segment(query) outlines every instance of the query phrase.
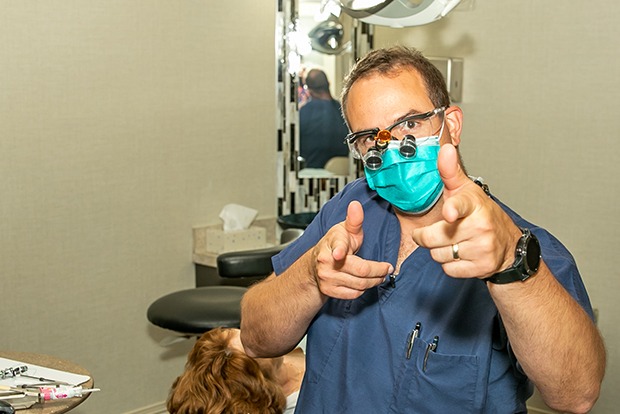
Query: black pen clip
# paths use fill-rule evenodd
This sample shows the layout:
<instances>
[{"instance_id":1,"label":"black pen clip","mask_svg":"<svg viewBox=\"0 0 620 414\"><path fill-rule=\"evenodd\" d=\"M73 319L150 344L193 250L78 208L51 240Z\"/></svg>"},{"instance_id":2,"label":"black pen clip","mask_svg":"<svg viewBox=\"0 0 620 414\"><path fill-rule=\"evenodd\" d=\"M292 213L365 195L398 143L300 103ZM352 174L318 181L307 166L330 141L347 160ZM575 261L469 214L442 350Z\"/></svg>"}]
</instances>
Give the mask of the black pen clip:
<instances>
[{"instance_id":1,"label":"black pen clip","mask_svg":"<svg viewBox=\"0 0 620 414\"><path fill-rule=\"evenodd\" d=\"M391 288L395 288L396 286L395 281L396 283L396 275L394 274L390 274L389 277L389 283Z\"/></svg>"}]
</instances>

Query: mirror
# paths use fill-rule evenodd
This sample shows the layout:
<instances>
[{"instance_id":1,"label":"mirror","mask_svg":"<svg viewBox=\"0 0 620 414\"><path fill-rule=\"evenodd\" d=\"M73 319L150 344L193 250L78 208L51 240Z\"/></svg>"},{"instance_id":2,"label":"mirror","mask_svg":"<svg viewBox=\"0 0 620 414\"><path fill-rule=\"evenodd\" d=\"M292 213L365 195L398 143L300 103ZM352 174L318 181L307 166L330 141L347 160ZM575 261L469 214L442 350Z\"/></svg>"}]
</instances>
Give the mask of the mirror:
<instances>
[{"instance_id":1,"label":"mirror","mask_svg":"<svg viewBox=\"0 0 620 414\"><path fill-rule=\"evenodd\" d=\"M348 131L339 113L340 109L338 101L342 87L342 80L352 63L351 33L353 29L352 18L340 12L340 7L333 2L322 0L297 0L299 7L297 25L297 31L300 38L304 39L306 47L300 50L300 66L297 71L299 124L299 167L298 178L324 178L336 176L348 176L353 165L349 160L348 148L342 142ZM312 70L310 82L304 82L310 70ZM319 90L311 88L321 88L329 84L329 90ZM324 77L317 70L324 72Z\"/></svg>"},{"instance_id":2,"label":"mirror","mask_svg":"<svg viewBox=\"0 0 620 414\"><path fill-rule=\"evenodd\" d=\"M372 41L372 26L358 21L343 13L335 18L326 13L323 21L314 20L321 10L329 9L329 3L339 4L331 0L283 0L278 2L276 21L277 120L278 182L278 215L316 211L348 183L358 177L363 171L347 153L346 157L334 160L325 168L305 168L300 151L300 123L299 114L301 89L298 75L302 66L322 68L328 78L332 97L339 98L343 78L356 58L370 50ZM338 24L342 25L342 38L333 27ZM310 33L324 37L314 36L315 50L311 47Z\"/></svg>"}]
</instances>

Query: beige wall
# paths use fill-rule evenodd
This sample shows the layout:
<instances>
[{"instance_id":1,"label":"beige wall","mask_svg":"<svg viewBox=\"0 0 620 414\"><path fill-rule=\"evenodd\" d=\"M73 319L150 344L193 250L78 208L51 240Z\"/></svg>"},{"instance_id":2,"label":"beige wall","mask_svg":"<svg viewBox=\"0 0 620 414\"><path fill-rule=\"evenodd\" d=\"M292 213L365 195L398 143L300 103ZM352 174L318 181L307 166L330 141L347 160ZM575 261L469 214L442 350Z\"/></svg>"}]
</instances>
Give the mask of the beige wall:
<instances>
[{"instance_id":1,"label":"beige wall","mask_svg":"<svg viewBox=\"0 0 620 414\"><path fill-rule=\"evenodd\" d=\"M618 168L620 161L620 141L618 137L620 54L619 50L620 28L620 3L610 0L598 2L573 2L522 0L484 1L464 1L466 7L474 3L473 10L456 10L445 19L427 26L405 29L377 28L376 46L388 45L396 42L417 47L429 55L463 57L465 63L462 107L465 115L461 148L469 173L485 177L493 192L528 219L546 227L563 241L575 256L595 307L600 311L599 326L606 340L609 356L608 370L602 395L593 413L617 413L620 401L617 391L620 387L620 310L618 298L620 283L617 249L619 245L620 203Z\"/></svg>"},{"instance_id":2,"label":"beige wall","mask_svg":"<svg viewBox=\"0 0 620 414\"><path fill-rule=\"evenodd\" d=\"M275 2L215 0L137 0L77 1L3 0L0 4L0 258L2 333L0 349L39 352L73 360L90 370L102 392L90 397L76 413L122 413L163 401L174 377L181 372L187 346L167 350L157 345L164 332L149 325L145 316L148 305L160 295L194 285L194 272L191 260L192 225L218 223L221 206L233 202L255 207L263 218L276 215L275 152L274 22Z\"/></svg>"}]
</instances>

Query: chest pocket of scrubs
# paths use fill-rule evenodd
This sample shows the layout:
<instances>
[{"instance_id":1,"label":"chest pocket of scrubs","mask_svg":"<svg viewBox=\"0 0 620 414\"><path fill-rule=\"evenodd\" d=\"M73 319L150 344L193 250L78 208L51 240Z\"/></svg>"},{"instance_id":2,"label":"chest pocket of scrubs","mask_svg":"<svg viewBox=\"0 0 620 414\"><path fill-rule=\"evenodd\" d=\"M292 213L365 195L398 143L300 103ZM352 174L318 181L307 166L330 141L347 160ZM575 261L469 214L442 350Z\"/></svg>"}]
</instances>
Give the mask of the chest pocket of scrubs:
<instances>
[{"instance_id":1,"label":"chest pocket of scrubs","mask_svg":"<svg viewBox=\"0 0 620 414\"><path fill-rule=\"evenodd\" d=\"M480 362L478 356L441 354L441 341L437 350L428 352L428 357L424 363L428 343L423 340L416 340L411 359L406 361L407 366L402 374L400 392L406 395L395 396L397 400L391 409L396 412L425 413L470 413L479 412L481 409L476 402L481 400L479 395L477 396L480 368Z\"/></svg>"}]
</instances>

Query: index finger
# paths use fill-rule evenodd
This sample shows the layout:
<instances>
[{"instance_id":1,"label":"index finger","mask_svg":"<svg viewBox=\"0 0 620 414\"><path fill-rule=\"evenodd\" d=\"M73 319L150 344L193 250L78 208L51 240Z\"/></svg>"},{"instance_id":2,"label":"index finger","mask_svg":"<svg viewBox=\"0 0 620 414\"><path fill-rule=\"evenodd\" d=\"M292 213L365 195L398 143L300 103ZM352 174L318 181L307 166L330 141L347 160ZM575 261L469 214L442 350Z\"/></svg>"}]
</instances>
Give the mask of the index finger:
<instances>
[{"instance_id":1,"label":"index finger","mask_svg":"<svg viewBox=\"0 0 620 414\"><path fill-rule=\"evenodd\" d=\"M466 187L454 195L445 199L442 209L442 217L449 223L453 223L460 219L467 217L474 213L474 212L478 206L478 198L476 194L471 192L471 189ZM470 181L475 187L477 192L477 185Z\"/></svg>"},{"instance_id":2,"label":"index finger","mask_svg":"<svg viewBox=\"0 0 620 414\"><path fill-rule=\"evenodd\" d=\"M456 237L457 225L441 220L431 225L412 230L411 236L414 242L420 246L430 249L441 247L452 244L452 240Z\"/></svg>"}]
</instances>

